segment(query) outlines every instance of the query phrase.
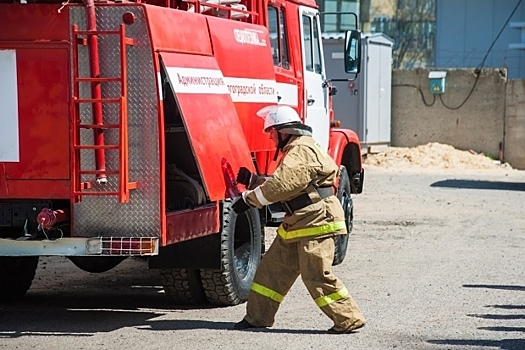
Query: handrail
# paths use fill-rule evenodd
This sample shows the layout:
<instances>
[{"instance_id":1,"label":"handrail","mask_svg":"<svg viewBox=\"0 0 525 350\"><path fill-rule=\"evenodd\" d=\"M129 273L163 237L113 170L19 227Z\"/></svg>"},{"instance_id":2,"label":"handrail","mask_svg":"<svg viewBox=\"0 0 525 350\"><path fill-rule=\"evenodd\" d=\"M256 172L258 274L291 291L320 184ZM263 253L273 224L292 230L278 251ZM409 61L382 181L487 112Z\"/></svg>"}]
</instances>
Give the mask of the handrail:
<instances>
[{"instance_id":1,"label":"handrail","mask_svg":"<svg viewBox=\"0 0 525 350\"><path fill-rule=\"evenodd\" d=\"M208 7L217 9L221 9L227 11L228 15L227 19L231 19L231 13L234 12L253 16L254 18L258 17L258 13L257 13L253 11L244 10L223 5L208 2L199 0L183 0L184 2L189 3L193 5L196 13L200 13L200 6ZM239 2L235 4L246 6L240 2Z\"/></svg>"}]
</instances>

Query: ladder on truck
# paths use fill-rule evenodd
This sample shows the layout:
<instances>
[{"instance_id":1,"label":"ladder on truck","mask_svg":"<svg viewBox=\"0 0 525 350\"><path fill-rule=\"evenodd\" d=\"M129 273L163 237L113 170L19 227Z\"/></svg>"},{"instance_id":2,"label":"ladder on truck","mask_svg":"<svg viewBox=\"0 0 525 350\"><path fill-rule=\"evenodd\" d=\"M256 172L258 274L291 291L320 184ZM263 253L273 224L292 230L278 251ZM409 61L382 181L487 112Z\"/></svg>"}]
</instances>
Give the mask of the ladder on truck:
<instances>
[{"instance_id":1,"label":"ladder on truck","mask_svg":"<svg viewBox=\"0 0 525 350\"><path fill-rule=\"evenodd\" d=\"M73 49L73 82L74 86L72 100L72 140L71 144L73 157L72 162L72 200L77 203L84 196L105 196L112 195L117 196L120 203L130 202L130 190L137 188L137 182L129 182L128 135L127 108L127 88L126 49L127 45L134 45L134 40L125 36L125 27L122 23L117 31L100 30L79 30L77 25L73 25L72 29ZM78 45L88 46L88 38L92 36L98 37L100 35L118 35L120 40L120 77L103 77L97 76L79 77L79 54ZM93 114L97 107L101 113L103 104L117 104L119 108L119 124L105 124L101 121L88 124L82 122L80 115L80 104L91 104ZM108 150L118 151L118 169L112 170L105 169L105 164L99 169L96 159L97 169L83 170L81 164L81 150L90 150L101 152ZM83 82L91 87L95 84L107 83L108 82L120 83L120 96L109 98L96 97L80 98L80 86ZM91 175L105 179L107 175L118 175L118 191L110 191L92 190L93 182L82 182L82 175ZM102 133L109 129L118 129L119 139L118 144L107 144L103 142L97 142L96 134ZM93 144L82 144L80 135L82 129L93 129ZM89 46L89 50L94 49Z\"/></svg>"}]
</instances>

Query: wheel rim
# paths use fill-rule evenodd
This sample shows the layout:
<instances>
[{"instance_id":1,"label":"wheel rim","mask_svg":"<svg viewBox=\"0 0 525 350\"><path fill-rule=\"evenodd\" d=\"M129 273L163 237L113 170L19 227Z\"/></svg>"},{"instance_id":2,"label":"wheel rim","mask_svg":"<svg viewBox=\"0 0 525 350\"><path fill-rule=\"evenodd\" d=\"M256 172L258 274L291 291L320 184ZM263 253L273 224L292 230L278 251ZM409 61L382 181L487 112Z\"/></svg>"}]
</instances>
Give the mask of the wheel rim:
<instances>
[{"instance_id":1,"label":"wheel rim","mask_svg":"<svg viewBox=\"0 0 525 350\"><path fill-rule=\"evenodd\" d=\"M253 221L247 212L238 217L235 228L234 247L233 252L234 272L239 281L246 279L249 273L250 263L254 258L252 250L253 250L254 242L253 243L254 236Z\"/></svg>"},{"instance_id":2,"label":"wheel rim","mask_svg":"<svg viewBox=\"0 0 525 350\"><path fill-rule=\"evenodd\" d=\"M343 194L341 203L344 211L345 220L348 232L350 232L351 229L353 225L352 224L353 217L352 208L352 202L350 198L345 191Z\"/></svg>"}]
</instances>

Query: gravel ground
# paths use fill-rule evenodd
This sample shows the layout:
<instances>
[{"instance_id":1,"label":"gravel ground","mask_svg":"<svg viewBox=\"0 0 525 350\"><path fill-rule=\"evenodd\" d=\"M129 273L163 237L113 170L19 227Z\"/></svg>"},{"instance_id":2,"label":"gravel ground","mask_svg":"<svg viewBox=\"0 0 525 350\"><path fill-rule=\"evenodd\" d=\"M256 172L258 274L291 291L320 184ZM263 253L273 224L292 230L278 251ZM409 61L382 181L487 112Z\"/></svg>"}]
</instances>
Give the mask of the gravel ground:
<instances>
[{"instance_id":1,"label":"gravel ground","mask_svg":"<svg viewBox=\"0 0 525 350\"><path fill-rule=\"evenodd\" d=\"M368 320L367 326L353 334L333 336L324 333L332 324L316 307L300 280L296 283L283 303L274 328L258 331L235 331L230 328L244 316L245 305L225 308L173 308L163 294L156 271L146 270L144 260L129 259L110 272L94 275L79 270L65 258L42 258L33 286L23 301L0 305L0 349L11 349L314 349L525 349L525 237L523 228L525 220L525 172L505 168L471 169L442 169L410 167L381 167L369 165L366 170L364 193L355 197L355 223L347 258L335 271L345 283Z\"/></svg>"}]
</instances>

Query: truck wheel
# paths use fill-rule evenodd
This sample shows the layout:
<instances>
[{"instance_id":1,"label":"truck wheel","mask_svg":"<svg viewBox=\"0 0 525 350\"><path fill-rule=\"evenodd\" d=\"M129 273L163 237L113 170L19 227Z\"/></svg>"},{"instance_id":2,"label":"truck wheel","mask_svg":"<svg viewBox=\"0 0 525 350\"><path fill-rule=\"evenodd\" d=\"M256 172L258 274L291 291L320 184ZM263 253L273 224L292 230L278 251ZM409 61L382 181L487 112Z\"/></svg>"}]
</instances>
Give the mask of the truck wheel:
<instances>
[{"instance_id":1,"label":"truck wheel","mask_svg":"<svg viewBox=\"0 0 525 350\"><path fill-rule=\"evenodd\" d=\"M221 257L222 270L208 269L200 270L204 291L209 302L216 305L225 306L231 306L239 304L247 300L257 267L261 258L261 244L262 230L259 211L253 208L238 216L231 208L233 199L225 199L222 206Z\"/></svg>"},{"instance_id":2,"label":"truck wheel","mask_svg":"<svg viewBox=\"0 0 525 350\"><path fill-rule=\"evenodd\" d=\"M337 196L340 201L344 211L347 230L348 234L344 235L338 235L334 237L335 249L333 264L331 265L335 266L341 264L345 258L349 240L349 236L352 230L353 224L353 202L351 196L351 187L349 177L346 168L341 166L339 185L337 192Z\"/></svg>"},{"instance_id":3,"label":"truck wheel","mask_svg":"<svg viewBox=\"0 0 525 350\"><path fill-rule=\"evenodd\" d=\"M22 298L30 287L35 274L39 258L38 256L29 256L27 257L0 257L0 300Z\"/></svg>"},{"instance_id":4,"label":"truck wheel","mask_svg":"<svg viewBox=\"0 0 525 350\"><path fill-rule=\"evenodd\" d=\"M202 286L199 270L195 269L171 268L169 269L160 269L160 275L162 284L167 295L168 295L175 305L181 305L204 304L208 302Z\"/></svg>"}]
</instances>

